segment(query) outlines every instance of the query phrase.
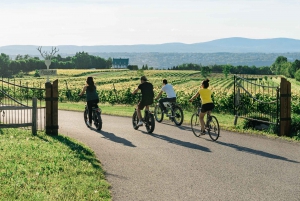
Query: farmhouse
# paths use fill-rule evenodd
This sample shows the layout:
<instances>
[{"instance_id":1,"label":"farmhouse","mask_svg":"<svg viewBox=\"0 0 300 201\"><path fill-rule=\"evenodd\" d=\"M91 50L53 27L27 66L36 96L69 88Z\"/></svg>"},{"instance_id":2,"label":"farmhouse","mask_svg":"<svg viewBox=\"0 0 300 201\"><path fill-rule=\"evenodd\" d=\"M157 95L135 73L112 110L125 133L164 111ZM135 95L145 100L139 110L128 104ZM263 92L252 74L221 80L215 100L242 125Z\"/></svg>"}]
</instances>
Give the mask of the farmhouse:
<instances>
[{"instance_id":1,"label":"farmhouse","mask_svg":"<svg viewBox=\"0 0 300 201\"><path fill-rule=\"evenodd\" d=\"M129 64L129 58L113 58L112 64L112 68L127 68Z\"/></svg>"}]
</instances>

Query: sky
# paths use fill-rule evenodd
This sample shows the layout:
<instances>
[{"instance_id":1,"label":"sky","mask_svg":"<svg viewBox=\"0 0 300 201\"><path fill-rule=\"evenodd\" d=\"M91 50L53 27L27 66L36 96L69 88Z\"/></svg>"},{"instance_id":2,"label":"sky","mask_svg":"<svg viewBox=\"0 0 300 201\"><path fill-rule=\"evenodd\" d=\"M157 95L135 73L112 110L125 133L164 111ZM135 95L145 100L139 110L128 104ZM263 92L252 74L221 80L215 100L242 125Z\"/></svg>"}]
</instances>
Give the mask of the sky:
<instances>
[{"instance_id":1,"label":"sky","mask_svg":"<svg viewBox=\"0 0 300 201\"><path fill-rule=\"evenodd\" d=\"M190 44L210 41L223 38L236 37L241 37L255 39L278 38L287 38L300 39L300 0L295 0L0 0L0 46L13 45L31 45L46 46L69 45L87 46L102 45L124 45L147 44L159 44L177 42Z\"/></svg>"}]
</instances>

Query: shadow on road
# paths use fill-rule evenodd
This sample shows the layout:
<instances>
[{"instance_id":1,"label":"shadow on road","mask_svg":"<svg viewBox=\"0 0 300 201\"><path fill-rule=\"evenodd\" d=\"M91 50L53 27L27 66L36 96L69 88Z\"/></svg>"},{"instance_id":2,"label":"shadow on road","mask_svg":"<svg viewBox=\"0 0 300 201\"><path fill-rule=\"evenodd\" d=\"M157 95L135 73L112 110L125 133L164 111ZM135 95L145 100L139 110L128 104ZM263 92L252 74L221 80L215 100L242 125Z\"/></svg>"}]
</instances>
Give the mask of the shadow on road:
<instances>
[{"instance_id":1,"label":"shadow on road","mask_svg":"<svg viewBox=\"0 0 300 201\"><path fill-rule=\"evenodd\" d=\"M94 168L102 169L102 168L99 163L99 162L94 155L95 154L91 151L88 148L81 144L77 142L73 142L69 137L61 135L56 136L48 135L50 137L69 147L72 151L76 153L76 156L82 160L88 161L89 163L93 165ZM49 140L45 137L42 135L37 135L37 137L44 141L49 142Z\"/></svg>"},{"instance_id":2,"label":"shadow on road","mask_svg":"<svg viewBox=\"0 0 300 201\"><path fill-rule=\"evenodd\" d=\"M174 124L174 123L170 121L171 122L162 122L160 123L166 125L176 127L181 130L189 131L193 132L192 131L191 127L186 125L182 125L178 126Z\"/></svg>"},{"instance_id":3,"label":"shadow on road","mask_svg":"<svg viewBox=\"0 0 300 201\"><path fill-rule=\"evenodd\" d=\"M110 140L114 142L122 144L126 146L133 147L137 147L133 144L131 144L133 143L123 138L117 136L113 133L108 132L101 130L99 131L93 128L90 128L90 129L95 131L103 135L105 138L106 139Z\"/></svg>"},{"instance_id":4,"label":"shadow on road","mask_svg":"<svg viewBox=\"0 0 300 201\"><path fill-rule=\"evenodd\" d=\"M217 141L215 142L221 145L226 146L233 148L234 148L238 151L241 151L260 156L269 158L274 159L282 160L295 163L300 163L300 162L292 160L290 160L284 157L276 155L262 151L257 150L241 146L235 144L227 143L219 141Z\"/></svg>"},{"instance_id":5,"label":"shadow on road","mask_svg":"<svg viewBox=\"0 0 300 201\"><path fill-rule=\"evenodd\" d=\"M153 134L149 134L149 136L152 136L159 139L164 140L170 143L185 147L193 149L200 150L206 152L211 152L209 148L201 146L197 144L192 143L183 141L169 137L164 135L160 135L152 133ZM147 134L146 132L142 131L143 132Z\"/></svg>"}]
</instances>

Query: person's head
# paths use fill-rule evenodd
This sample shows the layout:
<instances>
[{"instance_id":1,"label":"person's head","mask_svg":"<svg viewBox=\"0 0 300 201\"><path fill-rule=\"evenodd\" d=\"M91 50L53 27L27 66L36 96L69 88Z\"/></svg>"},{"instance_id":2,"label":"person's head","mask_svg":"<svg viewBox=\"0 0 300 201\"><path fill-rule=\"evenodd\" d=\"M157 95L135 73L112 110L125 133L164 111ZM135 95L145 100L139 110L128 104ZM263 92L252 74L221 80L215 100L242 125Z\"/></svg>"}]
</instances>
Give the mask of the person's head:
<instances>
[{"instance_id":1,"label":"person's head","mask_svg":"<svg viewBox=\"0 0 300 201\"><path fill-rule=\"evenodd\" d=\"M165 85L168 83L166 79L164 79L163 82L164 86Z\"/></svg>"},{"instance_id":2,"label":"person's head","mask_svg":"<svg viewBox=\"0 0 300 201\"><path fill-rule=\"evenodd\" d=\"M143 76L140 78L141 82L145 82L148 81L146 77L147 76Z\"/></svg>"},{"instance_id":3,"label":"person's head","mask_svg":"<svg viewBox=\"0 0 300 201\"><path fill-rule=\"evenodd\" d=\"M87 77L87 78L86 82L88 86L93 86L94 84L93 77Z\"/></svg>"},{"instance_id":4,"label":"person's head","mask_svg":"<svg viewBox=\"0 0 300 201\"><path fill-rule=\"evenodd\" d=\"M208 88L209 86L209 79L205 79L204 81L203 79L201 86L204 88Z\"/></svg>"}]
</instances>

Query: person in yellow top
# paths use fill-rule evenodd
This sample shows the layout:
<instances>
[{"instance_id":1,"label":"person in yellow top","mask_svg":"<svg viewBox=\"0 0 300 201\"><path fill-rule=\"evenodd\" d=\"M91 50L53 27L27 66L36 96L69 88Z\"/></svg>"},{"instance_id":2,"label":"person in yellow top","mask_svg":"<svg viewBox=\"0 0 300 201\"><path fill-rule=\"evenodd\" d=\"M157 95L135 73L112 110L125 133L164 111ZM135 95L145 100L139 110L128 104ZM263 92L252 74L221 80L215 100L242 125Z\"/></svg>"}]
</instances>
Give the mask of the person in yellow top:
<instances>
[{"instance_id":1,"label":"person in yellow top","mask_svg":"<svg viewBox=\"0 0 300 201\"><path fill-rule=\"evenodd\" d=\"M204 134L205 134L205 129L204 117L206 113L208 113L210 114L214 107L214 104L211 97L212 93L212 92L209 88L208 90L209 85L209 81L208 79L204 79L206 80L202 81L200 89L189 101L192 102L199 94L201 99L202 104L201 111L199 115L199 117L201 125L201 133Z\"/></svg>"}]
</instances>

